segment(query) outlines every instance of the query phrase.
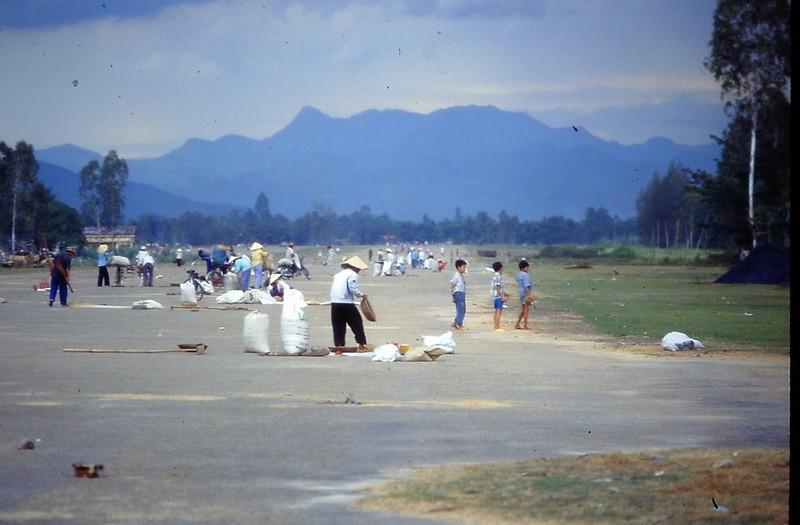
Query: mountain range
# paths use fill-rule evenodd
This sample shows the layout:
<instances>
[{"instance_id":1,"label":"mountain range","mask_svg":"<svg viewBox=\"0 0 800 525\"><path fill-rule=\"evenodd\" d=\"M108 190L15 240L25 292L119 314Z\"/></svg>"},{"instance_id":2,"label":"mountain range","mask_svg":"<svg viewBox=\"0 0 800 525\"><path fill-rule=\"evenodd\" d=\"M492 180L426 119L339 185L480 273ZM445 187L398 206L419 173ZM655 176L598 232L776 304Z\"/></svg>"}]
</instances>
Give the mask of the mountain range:
<instances>
[{"instance_id":1,"label":"mountain range","mask_svg":"<svg viewBox=\"0 0 800 525\"><path fill-rule=\"evenodd\" d=\"M657 172L664 176L671 164L714 172L720 151L717 143L696 146L679 144L664 138L652 138L641 144L628 145L602 140L581 127L551 128L524 113L504 111L489 105L445 108L426 115L397 110L371 110L346 118L333 118L311 107L303 108L285 128L263 141L230 134L213 141L191 138L180 147L160 157L128 160L129 179L125 194L125 216L135 218L146 212L174 218L188 211L218 216L253 207L260 192L267 196L271 212L293 218L314 210L346 215L367 206L373 215L386 214L393 219L419 221L425 216L437 220L484 211L495 218L502 211L528 221L556 215L580 221L589 207L603 208L623 219L635 216L635 200ZM68 144L35 152L40 165L39 178L66 204L79 209L79 170L94 158L102 163L103 155Z\"/></svg>"}]
</instances>

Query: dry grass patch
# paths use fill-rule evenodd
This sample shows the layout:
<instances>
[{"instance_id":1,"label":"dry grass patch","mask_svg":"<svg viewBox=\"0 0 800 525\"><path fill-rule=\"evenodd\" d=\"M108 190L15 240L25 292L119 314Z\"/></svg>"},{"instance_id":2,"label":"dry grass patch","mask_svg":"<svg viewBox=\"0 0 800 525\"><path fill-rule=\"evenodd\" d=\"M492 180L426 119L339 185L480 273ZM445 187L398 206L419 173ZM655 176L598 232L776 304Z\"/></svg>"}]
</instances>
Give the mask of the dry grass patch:
<instances>
[{"instance_id":1,"label":"dry grass patch","mask_svg":"<svg viewBox=\"0 0 800 525\"><path fill-rule=\"evenodd\" d=\"M543 459L509 463L415 469L407 479L383 485L375 494L359 503L363 507L400 514L442 518L469 524L486 523L504 524L519 523L541 524L558 523L628 524L659 523L684 523L721 525L763 523L788 524L789 478L789 448L749 448L745 449L697 449L662 451L647 453L607 453L555 459Z\"/></svg>"}]
</instances>

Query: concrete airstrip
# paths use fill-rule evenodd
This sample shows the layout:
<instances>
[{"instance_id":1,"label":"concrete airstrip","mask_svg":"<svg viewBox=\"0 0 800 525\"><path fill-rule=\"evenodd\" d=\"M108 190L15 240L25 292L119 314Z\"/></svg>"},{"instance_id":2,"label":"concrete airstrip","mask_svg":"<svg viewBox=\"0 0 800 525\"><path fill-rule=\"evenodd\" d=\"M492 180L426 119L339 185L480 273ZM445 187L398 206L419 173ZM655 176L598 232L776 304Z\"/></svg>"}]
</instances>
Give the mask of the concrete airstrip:
<instances>
[{"instance_id":1,"label":"concrete airstrip","mask_svg":"<svg viewBox=\"0 0 800 525\"><path fill-rule=\"evenodd\" d=\"M437 520L406 518L354 508L351 504L373 486L416 466L529 459L618 450L627 451L698 447L789 446L789 360L717 359L714 354L676 353L637 355L566 335L536 332L536 311L532 317L533 332L491 332L487 294L489 278L479 270L468 273L468 331L455 333L456 351L433 362L373 362L369 356L275 357L243 353L243 318L251 308L270 314L270 345L280 349L280 305L250 305L226 309L207 296L196 310L181 308L177 283L185 277L185 269L160 263L154 288L141 288L131 276L122 287L96 287L96 268L90 265L74 270L72 307L47 307L47 293L33 290L47 271L0 271L0 397L0 523L179 523L319 525L342 524L431 524ZM371 343L397 342L417 346L422 336L448 332L453 312L449 297L450 269L443 273L422 271L402 277L375 277L367 270L360 281L379 318L365 327ZM327 302L331 275L339 268L311 264L312 279L293 282L310 302ZM306 308L312 345L331 345L329 308L312 304ZM75 478L73 463L103 464L98 479ZM155 351L177 348L178 343L205 343L205 353ZM137 353L64 352L65 348L154 351ZM133 310L133 302L147 299L159 302L164 309Z\"/></svg>"}]
</instances>

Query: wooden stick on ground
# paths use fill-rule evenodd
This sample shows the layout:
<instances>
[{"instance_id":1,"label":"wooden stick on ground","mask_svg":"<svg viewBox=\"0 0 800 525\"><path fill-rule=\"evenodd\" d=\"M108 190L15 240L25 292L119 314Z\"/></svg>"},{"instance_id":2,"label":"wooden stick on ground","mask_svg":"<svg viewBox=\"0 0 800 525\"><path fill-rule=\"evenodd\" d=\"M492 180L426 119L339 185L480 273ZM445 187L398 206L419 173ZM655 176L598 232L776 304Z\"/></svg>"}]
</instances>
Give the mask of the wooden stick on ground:
<instances>
[{"instance_id":1,"label":"wooden stick on ground","mask_svg":"<svg viewBox=\"0 0 800 525\"><path fill-rule=\"evenodd\" d=\"M170 353L174 352L195 353L199 355L204 353L207 346L203 344L198 344L188 348L168 349L113 349L91 348L64 348L63 352L96 353ZM189 345L181 345L185 347Z\"/></svg>"}]
</instances>

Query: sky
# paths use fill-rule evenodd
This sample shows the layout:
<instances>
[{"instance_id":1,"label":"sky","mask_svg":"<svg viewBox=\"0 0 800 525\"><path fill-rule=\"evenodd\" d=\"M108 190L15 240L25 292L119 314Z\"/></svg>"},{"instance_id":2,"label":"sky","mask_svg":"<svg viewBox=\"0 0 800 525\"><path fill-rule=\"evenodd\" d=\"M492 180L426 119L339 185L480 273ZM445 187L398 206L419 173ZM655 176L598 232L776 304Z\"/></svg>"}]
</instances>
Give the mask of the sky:
<instances>
[{"instance_id":1,"label":"sky","mask_svg":"<svg viewBox=\"0 0 800 525\"><path fill-rule=\"evenodd\" d=\"M261 140L286 127L303 107L311 106L335 118L345 118L370 109L398 109L424 114L452 106L478 105L523 112L554 128L576 126L606 140L635 145L658 135L682 144L707 144L727 126L719 85L702 64L708 54L715 0L91 0L0 0L0 139L11 145L23 139L37 150L68 143L103 154L114 148L122 158L148 158L166 154L193 137L212 140L231 134Z\"/></svg>"}]
</instances>

